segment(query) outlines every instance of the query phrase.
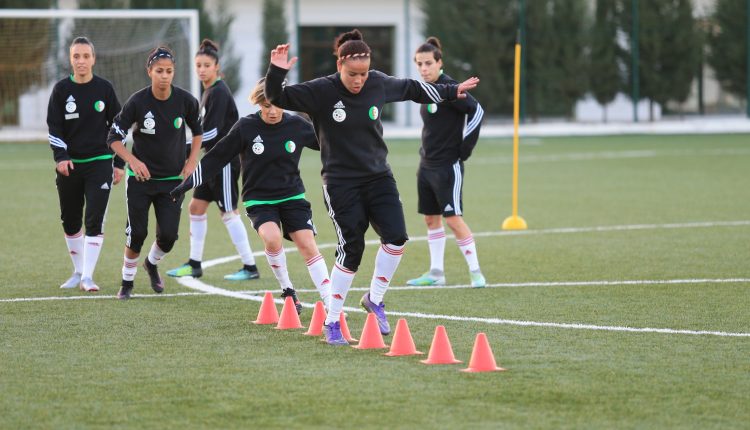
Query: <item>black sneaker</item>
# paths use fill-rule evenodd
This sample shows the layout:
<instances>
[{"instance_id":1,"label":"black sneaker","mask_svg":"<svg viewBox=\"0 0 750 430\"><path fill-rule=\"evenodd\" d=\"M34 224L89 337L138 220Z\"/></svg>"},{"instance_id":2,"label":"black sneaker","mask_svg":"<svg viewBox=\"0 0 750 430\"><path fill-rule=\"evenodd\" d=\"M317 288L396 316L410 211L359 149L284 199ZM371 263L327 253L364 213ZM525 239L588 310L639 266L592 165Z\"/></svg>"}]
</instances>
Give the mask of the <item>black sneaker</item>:
<instances>
[{"instance_id":1,"label":"black sneaker","mask_svg":"<svg viewBox=\"0 0 750 430\"><path fill-rule=\"evenodd\" d=\"M164 290L163 282L161 277L158 272L157 266L150 263L147 257L144 262L143 266L149 276L152 289L157 293L162 293Z\"/></svg>"},{"instance_id":2,"label":"black sneaker","mask_svg":"<svg viewBox=\"0 0 750 430\"><path fill-rule=\"evenodd\" d=\"M280 297L282 298L291 297L297 311L298 315L300 315L302 310L302 306L296 295L296 291L292 288L288 288L283 290Z\"/></svg>"},{"instance_id":3,"label":"black sneaker","mask_svg":"<svg viewBox=\"0 0 750 430\"><path fill-rule=\"evenodd\" d=\"M133 288L134 288L133 281L127 281L123 280L122 283L121 287L117 294L117 298L121 300L126 300L130 299Z\"/></svg>"}]
</instances>

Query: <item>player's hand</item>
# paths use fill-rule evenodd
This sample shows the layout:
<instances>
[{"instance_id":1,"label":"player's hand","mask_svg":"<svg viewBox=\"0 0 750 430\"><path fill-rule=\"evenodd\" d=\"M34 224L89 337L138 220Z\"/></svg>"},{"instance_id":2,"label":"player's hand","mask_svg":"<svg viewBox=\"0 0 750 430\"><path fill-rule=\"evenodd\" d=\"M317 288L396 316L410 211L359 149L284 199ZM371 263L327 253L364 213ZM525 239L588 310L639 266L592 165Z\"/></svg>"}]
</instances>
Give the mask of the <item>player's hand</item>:
<instances>
[{"instance_id":1,"label":"player's hand","mask_svg":"<svg viewBox=\"0 0 750 430\"><path fill-rule=\"evenodd\" d=\"M124 169L114 167L113 172L113 185L116 185L121 181L125 174Z\"/></svg>"},{"instance_id":2,"label":"player's hand","mask_svg":"<svg viewBox=\"0 0 750 430\"><path fill-rule=\"evenodd\" d=\"M471 77L458 85L457 96L458 99L467 98L466 91L470 90L476 87L480 80L476 77Z\"/></svg>"},{"instance_id":3,"label":"player's hand","mask_svg":"<svg viewBox=\"0 0 750 430\"><path fill-rule=\"evenodd\" d=\"M151 176L149 171L145 164L136 158L134 157L129 163L130 169L134 172L135 176L138 181L144 181L149 180Z\"/></svg>"},{"instance_id":4,"label":"player's hand","mask_svg":"<svg viewBox=\"0 0 750 430\"><path fill-rule=\"evenodd\" d=\"M181 176L186 179L192 175L195 170L197 166L197 162L194 160L190 158L189 157L186 161L181 173Z\"/></svg>"},{"instance_id":5,"label":"player's hand","mask_svg":"<svg viewBox=\"0 0 750 430\"><path fill-rule=\"evenodd\" d=\"M290 61L288 58L289 50L289 44L283 44L281 45L277 45L277 47L271 51L271 55L270 60L271 64L284 69L289 70L297 62L298 58L293 56Z\"/></svg>"},{"instance_id":6,"label":"player's hand","mask_svg":"<svg viewBox=\"0 0 750 430\"><path fill-rule=\"evenodd\" d=\"M57 163L56 168L57 172L64 176L69 176L70 172L70 171L74 170L74 163L70 160L64 160Z\"/></svg>"},{"instance_id":7,"label":"player's hand","mask_svg":"<svg viewBox=\"0 0 750 430\"><path fill-rule=\"evenodd\" d=\"M169 194L173 201L177 201L183 198L184 193L191 188L192 180L191 178L188 178L181 183L172 190L171 190Z\"/></svg>"}]
</instances>

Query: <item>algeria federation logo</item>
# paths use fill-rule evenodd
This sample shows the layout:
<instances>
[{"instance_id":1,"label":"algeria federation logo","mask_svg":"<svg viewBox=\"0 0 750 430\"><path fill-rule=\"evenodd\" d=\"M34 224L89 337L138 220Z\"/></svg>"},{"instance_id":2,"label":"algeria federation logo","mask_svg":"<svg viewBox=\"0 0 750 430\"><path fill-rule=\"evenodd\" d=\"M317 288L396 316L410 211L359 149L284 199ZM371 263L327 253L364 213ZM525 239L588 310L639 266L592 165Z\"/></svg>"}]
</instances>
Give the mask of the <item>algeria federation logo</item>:
<instances>
[{"instance_id":1,"label":"algeria federation logo","mask_svg":"<svg viewBox=\"0 0 750 430\"><path fill-rule=\"evenodd\" d=\"M433 103L427 105L427 111L432 114L436 113L438 109L438 108L437 104Z\"/></svg>"},{"instance_id":2,"label":"algeria federation logo","mask_svg":"<svg viewBox=\"0 0 750 430\"><path fill-rule=\"evenodd\" d=\"M287 152L292 153L294 152L296 148L296 144L292 141L291 140L285 142L285 148Z\"/></svg>"},{"instance_id":3,"label":"algeria federation logo","mask_svg":"<svg viewBox=\"0 0 750 430\"><path fill-rule=\"evenodd\" d=\"M265 148L264 147L262 138L258 135L253 140L252 151L257 155L259 155L263 153Z\"/></svg>"},{"instance_id":4,"label":"algeria federation logo","mask_svg":"<svg viewBox=\"0 0 750 430\"><path fill-rule=\"evenodd\" d=\"M77 106L73 97L71 96L65 101L67 102L65 106L66 111L69 113L76 111L77 107Z\"/></svg>"},{"instance_id":5,"label":"algeria federation logo","mask_svg":"<svg viewBox=\"0 0 750 430\"><path fill-rule=\"evenodd\" d=\"M174 128L179 129L180 129L183 123L183 119L181 117L177 117L173 122Z\"/></svg>"},{"instance_id":6,"label":"algeria federation logo","mask_svg":"<svg viewBox=\"0 0 750 430\"><path fill-rule=\"evenodd\" d=\"M379 109L376 107L378 106L372 106L369 110L368 114L371 120L376 120L378 119Z\"/></svg>"},{"instance_id":7,"label":"algeria federation logo","mask_svg":"<svg viewBox=\"0 0 750 430\"><path fill-rule=\"evenodd\" d=\"M346 112L342 109L335 109L332 114L333 118L336 122L342 122L345 120L346 116Z\"/></svg>"},{"instance_id":8,"label":"algeria federation logo","mask_svg":"<svg viewBox=\"0 0 750 430\"><path fill-rule=\"evenodd\" d=\"M94 103L94 109L98 112L102 112L105 108L105 104L103 101L99 100Z\"/></svg>"}]
</instances>

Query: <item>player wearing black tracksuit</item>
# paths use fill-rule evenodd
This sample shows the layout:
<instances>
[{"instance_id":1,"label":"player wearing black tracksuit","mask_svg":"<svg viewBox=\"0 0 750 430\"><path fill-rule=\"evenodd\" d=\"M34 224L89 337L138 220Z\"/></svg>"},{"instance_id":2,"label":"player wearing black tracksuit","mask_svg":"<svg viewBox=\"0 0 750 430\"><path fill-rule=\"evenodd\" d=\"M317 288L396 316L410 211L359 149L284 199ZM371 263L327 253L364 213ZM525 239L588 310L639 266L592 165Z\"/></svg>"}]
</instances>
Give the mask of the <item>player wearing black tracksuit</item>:
<instances>
[{"instance_id":1,"label":"player wearing black tracksuit","mask_svg":"<svg viewBox=\"0 0 750 430\"><path fill-rule=\"evenodd\" d=\"M126 230L127 237L126 246L139 254L147 234L149 208L153 203L157 222L157 244L164 252L169 252L177 239L182 201L173 201L168 192L183 179L180 175L185 163L186 155L185 145L186 137L185 122L190 129L193 135L202 135L202 128L199 121L198 102L190 93L174 85L169 99L162 101L155 98L150 86L133 94L114 120L107 142L125 139L128 130L134 123L132 154L147 166L152 178L143 182L136 180L134 173L128 168L127 193L128 220Z\"/></svg>"},{"instance_id":2,"label":"player wearing black tracksuit","mask_svg":"<svg viewBox=\"0 0 750 430\"><path fill-rule=\"evenodd\" d=\"M110 82L96 75L87 83L76 83L72 74L54 85L50 98L47 112L48 136L55 162L70 161L74 164L67 177L57 171L56 180L63 228L74 265L74 275L90 278L103 241L103 226L110 190L113 184L113 153L106 144L107 132L121 105ZM96 257L88 264L83 261L86 250L95 250ZM114 157L114 166L121 169L125 165L118 157ZM80 228L85 224L85 239ZM72 283L64 288L77 286Z\"/></svg>"}]
</instances>

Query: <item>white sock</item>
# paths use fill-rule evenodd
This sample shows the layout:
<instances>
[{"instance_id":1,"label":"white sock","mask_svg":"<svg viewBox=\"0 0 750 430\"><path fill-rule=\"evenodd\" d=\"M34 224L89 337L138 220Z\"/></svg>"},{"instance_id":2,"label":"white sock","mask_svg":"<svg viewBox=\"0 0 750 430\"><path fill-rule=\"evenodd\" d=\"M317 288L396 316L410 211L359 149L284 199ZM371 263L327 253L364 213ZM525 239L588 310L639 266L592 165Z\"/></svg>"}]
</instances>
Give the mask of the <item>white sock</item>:
<instances>
[{"instance_id":1,"label":"white sock","mask_svg":"<svg viewBox=\"0 0 750 430\"><path fill-rule=\"evenodd\" d=\"M83 269L84 253L84 238L83 233L84 232L80 231L76 234L71 236L65 235L65 239L74 268L74 272L81 274Z\"/></svg>"},{"instance_id":2,"label":"white sock","mask_svg":"<svg viewBox=\"0 0 750 430\"><path fill-rule=\"evenodd\" d=\"M328 302L331 288L331 282L329 278L326 264L324 258L320 253L306 261L306 264L311 278L318 291L325 306L328 306Z\"/></svg>"},{"instance_id":3,"label":"white sock","mask_svg":"<svg viewBox=\"0 0 750 430\"><path fill-rule=\"evenodd\" d=\"M428 229L428 234L427 236L430 253L430 258L431 262L430 267L431 271L433 270L444 271L444 254L446 241L446 237L444 227L441 227L437 229Z\"/></svg>"},{"instance_id":4,"label":"white sock","mask_svg":"<svg viewBox=\"0 0 750 430\"><path fill-rule=\"evenodd\" d=\"M330 279L331 281L331 294L328 305L328 313L324 324L329 324L333 322L338 322L346 299L347 294L352 284L355 273L336 264L335 264L332 270Z\"/></svg>"},{"instance_id":5,"label":"white sock","mask_svg":"<svg viewBox=\"0 0 750 430\"><path fill-rule=\"evenodd\" d=\"M203 254L206 235L207 233L207 214L201 215L190 215L190 259L197 261L202 261Z\"/></svg>"},{"instance_id":6,"label":"white sock","mask_svg":"<svg viewBox=\"0 0 750 430\"><path fill-rule=\"evenodd\" d=\"M457 239L456 238L456 242L465 258L468 265L470 271L474 271L479 270L480 266L478 261L476 249L472 234L466 238L461 240Z\"/></svg>"},{"instance_id":7,"label":"white sock","mask_svg":"<svg viewBox=\"0 0 750 430\"><path fill-rule=\"evenodd\" d=\"M294 288L290 280L288 273L284 248L283 247L278 251L273 252L266 249L265 252L268 263L280 285L281 289Z\"/></svg>"},{"instance_id":8,"label":"white sock","mask_svg":"<svg viewBox=\"0 0 750 430\"><path fill-rule=\"evenodd\" d=\"M378 251L375 262L375 268L371 282L370 289L370 301L376 304L380 304L383 300L384 295L403 255L404 245L399 246L391 244L382 244Z\"/></svg>"},{"instance_id":9,"label":"white sock","mask_svg":"<svg viewBox=\"0 0 750 430\"><path fill-rule=\"evenodd\" d=\"M127 258L129 257L124 257L124 260L122 270L122 279L126 281L133 281L135 277L137 270L137 266L139 258L137 257L133 259Z\"/></svg>"},{"instance_id":10,"label":"white sock","mask_svg":"<svg viewBox=\"0 0 750 430\"><path fill-rule=\"evenodd\" d=\"M83 263L82 278L92 278L100 253L103 242L103 234L98 236L86 236L84 242Z\"/></svg>"},{"instance_id":11,"label":"white sock","mask_svg":"<svg viewBox=\"0 0 750 430\"><path fill-rule=\"evenodd\" d=\"M160 249L156 242L154 242L151 248L147 258L151 264L156 265L160 262L167 253Z\"/></svg>"},{"instance_id":12,"label":"white sock","mask_svg":"<svg viewBox=\"0 0 750 430\"><path fill-rule=\"evenodd\" d=\"M242 221L241 217L233 212L226 212L222 217L222 219L233 243L244 265L255 265L256 263L249 242L246 229Z\"/></svg>"}]
</instances>

